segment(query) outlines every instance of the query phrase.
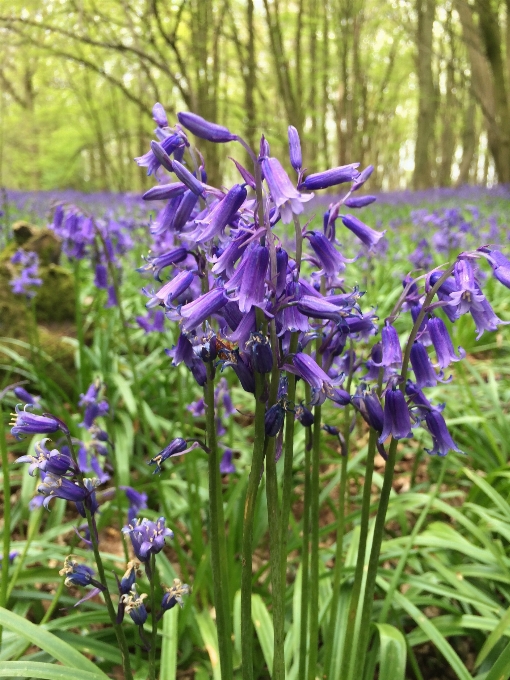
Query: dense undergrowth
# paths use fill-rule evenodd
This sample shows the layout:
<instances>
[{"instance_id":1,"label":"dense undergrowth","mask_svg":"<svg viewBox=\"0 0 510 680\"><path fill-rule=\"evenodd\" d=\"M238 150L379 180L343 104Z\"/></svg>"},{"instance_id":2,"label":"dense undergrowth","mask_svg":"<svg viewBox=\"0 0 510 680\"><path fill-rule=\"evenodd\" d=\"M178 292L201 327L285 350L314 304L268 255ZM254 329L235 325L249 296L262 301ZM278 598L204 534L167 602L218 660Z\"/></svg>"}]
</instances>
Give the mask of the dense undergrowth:
<instances>
[{"instance_id":1,"label":"dense undergrowth","mask_svg":"<svg viewBox=\"0 0 510 680\"><path fill-rule=\"evenodd\" d=\"M128 244L119 257L117 305L107 306L109 292L98 287L92 262L83 260L78 267L62 255L60 263L74 275L78 314L64 328L47 321L13 337L5 320L0 320L0 390L20 381L33 394L41 395L44 410L68 422L73 437L81 438L79 399L93 379L101 377L111 409L100 421L114 445L110 452L111 479L99 492L98 528L108 581L125 570L125 549L120 532L130 501L125 494L112 495L107 488L128 486L148 496L144 516L155 521L162 513L175 537L156 558L162 579L170 585L175 577L193 586L182 607L167 612L160 627L160 680L178 677L220 678L207 531L208 455L199 449L171 460L161 475L151 475L146 463L173 438L204 438L204 415L193 405L202 393L185 366L171 369L165 350L178 342L177 326L147 332L147 312L137 271L147 250L147 211L134 200L107 205L84 196L83 205L92 205L96 218L118 224ZM430 437L424 430L400 447L377 578L370 656L364 680L471 678L494 680L509 676L508 652L502 655L510 636L510 424L508 406L510 389L509 330L504 324L475 343L474 323L464 315L451 329L454 347L463 346L468 357L451 367L452 385L431 390L431 401L446 396L445 419L462 453L450 452L445 458L428 456ZM65 588L59 570L69 552L87 561L90 554L74 530L82 520L62 498L52 502L51 512L30 506L37 482L15 459L26 453L27 441L18 442L7 433L7 414L18 402L11 391L2 392L3 421L9 462L10 498L2 497L3 515L10 506L9 524L1 530L10 534L11 559L6 587L6 608L1 610L0 677L92 678L92 670L119 677L120 652L100 595L74 608L82 590ZM468 190L457 194L397 198L373 204L364 220L388 233L375 252L364 258L351 285L359 285L384 320L402 291L402 280L409 271L444 263L461 251L487 243L497 244L508 255L510 195ZM224 420L224 439L233 453L235 471L223 476L223 495L233 594L234 664L239 670L241 650L240 596L243 509L251 456L250 428L254 410L248 394L234 385L230 393L236 411ZM322 676L332 594L330 572L335 558L341 449L338 438L325 435L321 449L319 602L320 624L317 678ZM341 574L339 620L334 630L332 678L340 677L343 644L357 551L368 436L360 420L353 425L358 434L349 456L343 568ZM298 678L302 557L300 553L304 486L305 429L296 433L285 611L285 660L288 678ZM265 493L259 493L255 515L255 544L252 612L257 640L254 659L255 678L270 678L273 652L271 586L268 575L269 546ZM19 196L4 206L2 240L5 248L13 241L12 225L21 218L45 227L50 213L35 214L34 202ZM487 279L487 294L497 315L510 322L510 291ZM74 357L73 365L62 368L62 355L48 353L38 340L43 332L56 334ZM134 658L135 678L147 678L147 660L133 624L126 633ZM324 421L343 429L343 410L330 404L323 407ZM34 305L22 295L17 295L17 313L33 320ZM374 502L382 485L384 461L378 456L373 477ZM360 248L348 240L344 252L353 257ZM318 204L310 211L319 226L323 216ZM68 668L38 666L56 660ZM37 436L28 445L33 454ZM222 376L233 386L227 370Z\"/></svg>"}]
</instances>

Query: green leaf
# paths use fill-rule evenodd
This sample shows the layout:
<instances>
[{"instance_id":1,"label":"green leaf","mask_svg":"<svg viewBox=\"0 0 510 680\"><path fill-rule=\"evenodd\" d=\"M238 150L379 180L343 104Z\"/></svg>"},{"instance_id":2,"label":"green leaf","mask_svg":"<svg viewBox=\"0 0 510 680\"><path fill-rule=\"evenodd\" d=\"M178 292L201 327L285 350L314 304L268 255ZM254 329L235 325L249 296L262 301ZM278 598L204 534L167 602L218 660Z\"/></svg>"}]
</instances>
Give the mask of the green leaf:
<instances>
[{"instance_id":1,"label":"green leaf","mask_svg":"<svg viewBox=\"0 0 510 680\"><path fill-rule=\"evenodd\" d=\"M119 390L121 396L131 417L135 417L137 413L137 408L135 399L130 385L126 379L119 373L112 374L112 380L116 385Z\"/></svg>"},{"instance_id":2,"label":"green leaf","mask_svg":"<svg viewBox=\"0 0 510 680\"><path fill-rule=\"evenodd\" d=\"M209 655L213 672L214 680L221 680L221 674L218 645L217 632L213 621L209 612L204 610L203 612L197 613L195 617L206 649Z\"/></svg>"},{"instance_id":3,"label":"green leaf","mask_svg":"<svg viewBox=\"0 0 510 680\"><path fill-rule=\"evenodd\" d=\"M93 674L97 677L107 679L106 674L99 670L95 664L76 650L70 645L43 628L3 608L0 608L0 625L14 632L18 635L24 638L59 661L66 666L75 669L80 669ZM73 670L72 677L76 677ZM69 670L66 677L69 678Z\"/></svg>"},{"instance_id":4,"label":"green leaf","mask_svg":"<svg viewBox=\"0 0 510 680\"><path fill-rule=\"evenodd\" d=\"M273 660L274 652L274 631L272 619L261 597L257 594L252 594L252 618L255 630L260 643L265 660L271 677L272 677Z\"/></svg>"},{"instance_id":5,"label":"green leaf","mask_svg":"<svg viewBox=\"0 0 510 680\"><path fill-rule=\"evenodd\" d=\"M483 662L495 645L504 634L507 628L510 624L510 607L505 613L495 628L486 640L475 661L475 668L478 668Z\"/></svg>"},{"instance_id":6,"label":"green leaf","mask_svg":"<svg viewBox=\"0 0 510 680\"><path fill-rule=\"evenodd\" d=\"M485 680L508 680L510 673L510 641L502 652L485 678Z\"/></svg>"},{"instance_id":7,"label":"green leaf","mask_svg":"<svg viewBox=\"0 0 510 680\"><path fill-rule=\"evenodd\" d=\"M379 680L404 680L405 676L407 650L404 636L400 631L390 624L376 623L379 634L380 641Z\"/></svg>"},{"instance_id":8,"label":"green leaf","mask_svg":"<svg viewBox=\"0 0 510 680\"><path fill-rule=\"evenodd\" d=\"M177 606L165 613L163 620L163 625L162 644L160 673L159 680L175 680L177 669L177 654L178 632L178 620L180 608Z\"/></svg>"},{"instance_id":9,"label":"green leaf","mask_svg":"<svg viewBox=\"0 0 510 680\"><path fill-rule=\"evenodd\" d=\"M455 651L434 625L434 623L423 614L410 600L397 591L394 594L395 603L400 606L412 617L417 624L429 637L446 660L459 679L460 680L472 680L472 676L468 671ZM379 577L376 582L384 591L388 591L389 585L384 579Z\"/></svg>"},{"instance_id":10,"label":"green leaf","mask_svg":"<svg viewBox=\"0 0 510 680\"><path fill-rule=\"evenodd\" d=\"M74 668L71 675L68 667L46 663L23 661L11 661L9 662L0 662L0 677L9 678L30 678L44 680L69 680L72 674L72 680L100 680L108 677L97 669L95 673L77 669Z\"/></svg>"}]
</instances>

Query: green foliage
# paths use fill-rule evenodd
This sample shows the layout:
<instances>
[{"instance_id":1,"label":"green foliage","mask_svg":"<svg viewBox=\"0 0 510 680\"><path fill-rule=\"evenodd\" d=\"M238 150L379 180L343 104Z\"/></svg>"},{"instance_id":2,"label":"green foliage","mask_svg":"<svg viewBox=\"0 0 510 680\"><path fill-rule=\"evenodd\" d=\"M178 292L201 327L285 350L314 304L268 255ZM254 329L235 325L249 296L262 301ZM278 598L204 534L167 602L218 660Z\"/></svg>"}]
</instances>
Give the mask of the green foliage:
<instances>
[{"instance_id":1,"label":"green foliage","mask_svg":"<svg viewBox=\"0 0 510 680\"><path fill-rule=\"evenodd\" d=\"M450 454L443 462L424 455L428 435L417 434L416 439L403 445L390 502L376 587L376 598L365 680L395 680L446 677L447 672L460 679L498 680L510 674L510 476L507 470L509 433L507 407L509 392L507 330L488 335L474 352L472 320L458 325L454 342L469 350L468 361L455 365L453 384L432 392L432 402L445 393L447 421L464 454ZM129 322L142 401L151 439L143 438L133 379L117 309L103 310L104 291L95 290L90 274L83 275L82 288L88 378L100 375L107 385L112 414L107 426L115 446L113 458L119 483L149 494L149 519L164 514L176 537L157 559L162 581L168 586L176 576L194 587L182 610L168 611L159 630L160 680L171 680L193 669L197 678L219 678L218 650L206 530L208 487L207 455L199 450L168 461L161 476L152 476L145 462L175 436L204 437L204 419L192 416L185 406L201 395L187 371L170 368L164 349L176 342L171 333L146 335L133 325L134 316L143 312L139 279L125 264L122 305ZM53 501L51 513L27 511L36 481L11 461L27 448L9 438L10 464L0 472L10 477L12 513L10 522L11 548L21 553L9 568L9 600L1 611L0 677L92 680L115 675L121 654L100 597L74 608L79 592L65 590L57 571L70 551L86 562L91 555L77 543L73 530L77 518L63 501ZM334 654L330 678L340 679L344 637L359 540L361 498L366 471L367 439L361 422L355 425L356 440L347 467L349 483L344 554L338 621L330 631L331 580L338 516L339 451L332 440L325 440L321 456L319 611L321 615L317 676L322 676L326 636L333 635ZM229 420L226 441L236 453L237 473L225 479L223 488L228 558L232 567L231 604L234 623L233 655L237 678L240 671L240 563L243 510L251 453L250 428L253 400L236 386L232 391L237 413ZM4 337L0 342L1 387L19 378L28 380L31 391L42 394L47 410L67 420L78 435L77 401L79 390L75 380L65 385L46 371L46 359L59 366L62 356L41 350L38 362L30 355L30 344ZM304 432L296 432L295 489L288 541L288 574L285 607L285 663L289 680L299 680L302 564L301 556ZM389 228L390 219L401 219L388 257L372 260L358 282L377 303L380 319L388 315L401 290L401 278L411 267L406 258L416 243L416 231L409 218L410 208L382 206L372 212ZM254 677L269 678L273 648L273 610L267 568L268 555L266 498L263 481L255 510L256 554L252 611L255 630ZM122 500L102 498L99 528L108 582L115 591L113 572L121 574L126 564L118 534L125 512ZM147 661L139 647L136 626L125 624L136 678L147 678ZM507 289L494 288L495 312L509 319ZM326 422L341 425L342 411L324 406ZM62 340L76 359L77 339L72 337ZM376 466L373 483L380 490L383 465ZM373 533L374 504L369 529L369 541Z\"/></svg>"}]
</instances>

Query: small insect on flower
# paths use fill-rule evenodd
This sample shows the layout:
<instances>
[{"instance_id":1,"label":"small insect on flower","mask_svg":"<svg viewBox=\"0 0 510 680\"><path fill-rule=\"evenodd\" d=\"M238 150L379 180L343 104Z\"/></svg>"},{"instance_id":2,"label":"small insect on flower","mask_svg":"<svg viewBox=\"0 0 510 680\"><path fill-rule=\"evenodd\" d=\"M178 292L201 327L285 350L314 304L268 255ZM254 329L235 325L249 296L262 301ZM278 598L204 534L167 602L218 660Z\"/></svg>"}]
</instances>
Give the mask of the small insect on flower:
<instances>
[{"instance_id":1,"label":"small insect on flower","mask_svg":"<svg viewBox=\"0 0 510 680\"><path fill-rule=\"evenodd\" d=\"M238 352L238 346L236 343L224 338L218 333L215 337L215 351L217 356L220 361L230 361L232 353Z\"/></svg>"}]
</instances>

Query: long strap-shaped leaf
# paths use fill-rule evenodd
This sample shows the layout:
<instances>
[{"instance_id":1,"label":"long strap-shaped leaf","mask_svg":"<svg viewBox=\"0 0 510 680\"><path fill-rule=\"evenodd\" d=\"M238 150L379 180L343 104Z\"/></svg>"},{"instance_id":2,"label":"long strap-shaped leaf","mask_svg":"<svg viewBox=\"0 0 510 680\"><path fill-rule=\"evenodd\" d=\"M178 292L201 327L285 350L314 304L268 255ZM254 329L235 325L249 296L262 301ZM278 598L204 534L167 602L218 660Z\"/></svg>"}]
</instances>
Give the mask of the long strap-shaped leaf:
<instances>
[{"instance_id":1,"label":"long strap-shaped leaf","mask_svg":"<svg viewBox=\"0 0 510 680\"><path fill-rule=\"evenodd\" d=\"M431 621L406 597L397 591L394 594L395 605L399 606L411 616L417 624L427 635L447 661L452 669L460 680L472 680L472 676L454 650L445 638L441 634ZM378 578L377 583L385 591L389 590L389 585L383 578Z\"/></svg>"},{"instance_id":2,"label":"long strap-shaped leaf","mask_svg":"<svg viewBox=\"0 0 510 680\"><path fill-rule=\"evenodd\" d=\"M53 664L37 662L21 661L12 661L10 662L0 662L0 678L26 678L28 677L39 680L67 680L71 677L69 667L60 666ZM75 669L72 670L72 680L102 680L106 676L96 669L96 673Z\"/></svg>"},{"instance_id":3,"label":"long strap-shaped leaf","mask_svg":"<svg viewBox=\"0 0 510 680\"><path fill-rule=\"evenodd\" d=\"M392 625L384 623L375 623L379 633L380 644L379 680L404 680L405 676L407 651L405 639L402 633Z\"/></svg>"},{"instance_id":4,"label":"long strap-shaped leaf","mask_svg":"<svg viewBox=\"0 0 510 680\"><path fill-rule=\"evenodd\" d=\"M94 675L98 678L107 679L107 675L97 668L95 664L67 643L63 641L53 634L43 628L38 626L10 611L0 607L0 625L14 632L18 635L24 638L50 655L65 666L86 671ZM73 670L72 677L76 677ZM67 677L71 675L68 670Z\"/></svg>"}]
</instances>

